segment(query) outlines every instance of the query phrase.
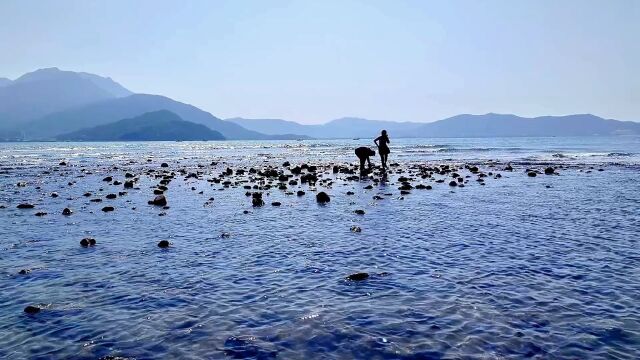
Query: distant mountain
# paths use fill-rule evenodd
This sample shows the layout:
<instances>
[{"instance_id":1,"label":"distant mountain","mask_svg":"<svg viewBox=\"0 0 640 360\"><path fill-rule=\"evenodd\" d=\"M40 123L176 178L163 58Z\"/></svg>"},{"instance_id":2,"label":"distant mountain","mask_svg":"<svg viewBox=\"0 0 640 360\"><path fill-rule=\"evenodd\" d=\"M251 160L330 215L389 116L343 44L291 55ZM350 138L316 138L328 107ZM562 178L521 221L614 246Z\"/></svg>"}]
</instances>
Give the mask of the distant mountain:
<instances>
[{"instance_id":1,"label":"distant mountain","mask_svg":"<svg viewBox=\"0 0 640 360\"><path fill-rule=\"evenodd\" d=\"M490 114L481 115L460 115L430 123L381 121L356 118L345 118L334 120L322 125L304 125L289 121L274 119L249 119L235 118L227 120L241 125L249 129L256 130L267 134L276 132L280 129L284 129L288 132L305 135L317 138L371 138L377 136L382 129L387 130L391 137L401 138L430 137L497 137L520 136L580 136L605 135L640 134L640 123L608 120L592 115L547 116L534 118L525 118L514 115Z\"/></svg>"},{"instance_id":2,"label":"distant mountain","mask_svg":"<svg viewBox=\"0 0 640 360\"><path fill-rule=\"evenodd\" d=\"M392 133L405 133L410 134L411 130L420 127L424 123L408 122L399 122L375 120L370 120L358 118L343 118L331 121L325 124L317 125L304 125L291 121L276 119L255 119L233 118L226 120L241 125L246 128L268 134L274 134L284 132L309 136L315 138L370 138L378 135L383 128Z\"/></svg>"},{"instance_id":3,"label":"distant mountain","mask_svg":"<svg viewBox=\"0 0 640 360\"><path fill-rule=\"evenodd\" d=\"M464 114L431 123L427 123L412 131L412 137L500 137L573 136L616 135L633 134L640 134L640 123L627 121L608 120L589 114L585 114L562 116L545 116L533 118L525 118L514 115L489 113L484 115L474 115Z\"/></svg>"},{"instance_id":4,"label":"distant mountain","mask_svg":"<svg viewBox=\"0 0 640 360\"><path fill-rule=\"evenodd\" d=\"M223 134L224 138L241 140L252 139L258 140L273 139L284 139L297 138L297 135L289 135L273 136L246 129L239 125L219 119L209 113L190 105L179 102L163 96L142 94L136 94L125 97L110 99L50 114L29 123L21 128L23 136L27 139L52 139L59 135L85 128L107 124L121 119L135 117L145 113L161 110L168 110L176 114L186 121L204 125Z\"/></svg>"},{"instance_id":5,"label":"distant mountain","mask_svg":"<svg viewBox=\"0 0 640 360\"><path fill-rule=\"evenodd\" d=\"M107 124L80 130L70 133L58 136L57 140L74 141L180 141L203 140L224 140L224 137L219 132L209 129L207 126L191 122L185 121L175 114L167 110L159 110L161 111L149 112L131 119L126 119Z\"/></svg>"},{"instance_id":6,"label":"distant mountain","mask_svg":"<svg viewBox=\"0 0 640 360\"><path fill-rule=\"evenodd\" d=\"M54 112L99 101L130 95L130 91L110 79L91 74L63 71L56 68L47 68L28 73L13 81L2 81L6 84L0 87L0 123L6 125L16 125L45 115Z\"/></svg>"},{"instance_id":7,"label":"distant mountain","mask_svg":"<svg viewBox=\"0 0 640 360\"><path fill-rule=\"evenodd\" d=\"M0 87L2 87L10 85L13 82L9 79L0 77Z\"/></svg>"}]
</instances>

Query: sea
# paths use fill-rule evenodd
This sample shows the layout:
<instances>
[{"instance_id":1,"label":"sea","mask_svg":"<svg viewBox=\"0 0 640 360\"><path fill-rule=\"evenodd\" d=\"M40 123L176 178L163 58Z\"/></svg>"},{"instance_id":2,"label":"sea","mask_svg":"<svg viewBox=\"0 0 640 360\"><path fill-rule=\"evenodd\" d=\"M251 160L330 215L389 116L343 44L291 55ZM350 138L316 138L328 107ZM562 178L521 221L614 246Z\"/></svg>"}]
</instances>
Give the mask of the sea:
<instances>
[{"instance_id":1,"label":"sea","mask_svg":"<svg viewBox=\"0 0 640 360\"><path fill-rule=\"evenodd\" d=\"M595 137L391 139L390 169L358 177L354 148L373 145L372 139L281 141L41 143L0 143L0 359L640 359L640 136ZM166 184L167 207L149 205L162 179ZM315 165L318 182L309 184L289 170L300 165L304 176ZM261 192L265 206L252 206L254 192ZM319 191L330 195L330 202L321 204L315 200ZM260 176L266 169L278 171L278 178ZM83 238L95 238L95 246L80 246ZM169 248L159 248L160 240L169 240ZM134 187L124 188L125 181L135 181ZM16 208L28 202L33 208ZM25 312L29 305L40 311Z\"/></svg>"}]
</instances>

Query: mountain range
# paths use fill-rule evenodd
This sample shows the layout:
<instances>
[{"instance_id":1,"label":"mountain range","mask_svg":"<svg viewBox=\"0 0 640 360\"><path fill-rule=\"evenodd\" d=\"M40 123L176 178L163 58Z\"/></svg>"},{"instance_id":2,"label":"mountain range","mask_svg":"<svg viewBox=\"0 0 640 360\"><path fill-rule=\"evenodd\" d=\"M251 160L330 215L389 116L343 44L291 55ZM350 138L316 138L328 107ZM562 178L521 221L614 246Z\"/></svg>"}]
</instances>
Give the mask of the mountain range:
<instances>
[{"instance_id":1,"label":"mountain range","mask_svg":"<svg viewBox=\"0 0 640 360\"><path fill-rule=\"evenodd\" d=\"M232 118L227 120L262 133L270 134L280 129L286 129L287 132L319 138L371 138L379 135L380 130L385 129L392 137L407 138L444 137L488 137L585 136L608 135L640 135L640 123L628 121L607 120L590 114L583 114L563 116L547 116L531 118L520 117L515 115L490 113L482 115L476 115L464 114L429 123L409 122L398 122L362 119L358 118L342 118L319 125L303 125L295 122L276 119L254 119Z\"/></svg>"},{"instance_id":2,"label":"mountain range","mask_svg":"<svg viewBox=\"0 0 640 360\"><path fill-rule=\"evenodd\" d=\"M460 115L429 123L419 122L400 122L351 118L342 118L319 125L304 125L296 122L277 119L254 119L234 118L223 120L199 108L159 95L134 93L110 78L82 72L65 71L55 68L46 68L25 74L14 80L0 77L0 140L45 140L68 139L68 134L80 135L80 131L92 128L104 131L117 129L136 121L158 121L158 125L167 129L154 128L155 133L175 129L176 121L185 121L190 129L194 129L193 125L202 125L229 140L306 139L315 138L370 138L378 135L381 129L386 129L392 137L486 137L509 136L575 136L640 134L640 123L604 119L590 114L528 118L508 114ZM141 116L148 113L154 113L165 109L181 120L161 121L167 116ZM129 120L124 123L116 123L125 119Z\"/></svg>"}]
</instances>

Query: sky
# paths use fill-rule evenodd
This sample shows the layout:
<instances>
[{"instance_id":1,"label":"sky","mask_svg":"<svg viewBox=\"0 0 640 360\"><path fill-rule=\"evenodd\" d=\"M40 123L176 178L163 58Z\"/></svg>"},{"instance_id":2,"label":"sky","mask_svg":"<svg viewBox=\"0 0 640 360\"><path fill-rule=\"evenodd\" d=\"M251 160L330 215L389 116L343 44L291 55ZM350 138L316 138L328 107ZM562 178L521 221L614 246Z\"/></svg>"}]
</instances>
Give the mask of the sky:
<instances>
[{"instance_id":1,"label":"sky","mask_svg":"<svg viewBox=\"0 0 640 360\"><path fill-rule=\"evenodd\" d=\"M164 95L199 107L219 117L280 118L306 123L319 123L346 116L399 121L433 121L462 113L482 114L491 112L533 116L590 113L607 118L640 121L640 0L532 0L364 1L205 0L201 1L123 0L96 1L84 0L1 0L0 5L0 77L14 78L39 68L52 67L109 76L134 92Z\"/></svg>"}]
</instances>

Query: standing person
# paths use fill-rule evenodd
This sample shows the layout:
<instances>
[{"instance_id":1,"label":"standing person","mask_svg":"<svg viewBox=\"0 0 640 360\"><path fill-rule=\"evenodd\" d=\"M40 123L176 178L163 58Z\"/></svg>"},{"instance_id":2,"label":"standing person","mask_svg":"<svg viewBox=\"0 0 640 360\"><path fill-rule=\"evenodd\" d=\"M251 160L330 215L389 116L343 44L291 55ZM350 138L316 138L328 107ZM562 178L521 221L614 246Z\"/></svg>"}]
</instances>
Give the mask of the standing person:
<instances>
[{"instance_id":1,"label":"standing person","mask_svg":"<svg viewBox=\"0 0 640 360\"><path fill-rule=\"evenodd\" d=\"M386 130L382 130L381 135L373 141L378 148L379 153L381 158L382 166L383 170L387 168L387 163L388 155L390 152L388 145L390 142Z\"/></svg>"}]
</instances>

